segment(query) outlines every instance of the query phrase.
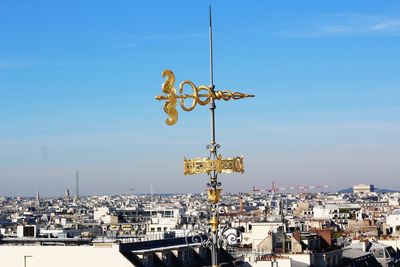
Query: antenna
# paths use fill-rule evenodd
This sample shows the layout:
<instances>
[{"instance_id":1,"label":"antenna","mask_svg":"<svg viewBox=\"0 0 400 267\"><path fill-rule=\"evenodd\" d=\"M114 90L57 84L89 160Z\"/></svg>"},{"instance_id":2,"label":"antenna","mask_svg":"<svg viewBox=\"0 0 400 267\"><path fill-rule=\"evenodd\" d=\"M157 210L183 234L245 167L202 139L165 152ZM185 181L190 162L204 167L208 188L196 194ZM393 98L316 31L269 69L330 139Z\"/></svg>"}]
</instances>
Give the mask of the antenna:
<instances>
[{"instance_id":1,"label":"antenna","mask_svg":"<svg viewBox=\"0 0 400 267\"><path fill-rule=\"evenodd\" d=\"M212 19L211 4L209 7L209 40L210 58L210 88L211 86L213 90L214 89L213 72L213 50L212 33Z\"/></svg>"},{"instance_id":2,"label":"antenna","mask_svg":"<svg viewBox=\"0 0 400 267\"><path fill-rule=\"evenodd\" d=\"M80 172L76 171L76 197L79 198L79 173Z\"/></svg>"},{"instance_id":3,"label":"antenna","mask_svg":"<svg viewBox=\"0 0 400 267\"><path fill-rule=\"evenodd\" d=\"M210 149L210 158L211 156L215 158L217 157L217 156L215 136L215 113L214 113L216 106L213 98L212 97L209 105L210 111L210 121L211 137L210 144L213 148L213 154ZM214 92L215 84L214 86L213 73L213 52L212 31L212 19L211 4L209 7L209 39L210 61L210 86L209 86L212 92ZM214 171L214 175L216 178L216 174Z\"/></svg>"}]
</instances>

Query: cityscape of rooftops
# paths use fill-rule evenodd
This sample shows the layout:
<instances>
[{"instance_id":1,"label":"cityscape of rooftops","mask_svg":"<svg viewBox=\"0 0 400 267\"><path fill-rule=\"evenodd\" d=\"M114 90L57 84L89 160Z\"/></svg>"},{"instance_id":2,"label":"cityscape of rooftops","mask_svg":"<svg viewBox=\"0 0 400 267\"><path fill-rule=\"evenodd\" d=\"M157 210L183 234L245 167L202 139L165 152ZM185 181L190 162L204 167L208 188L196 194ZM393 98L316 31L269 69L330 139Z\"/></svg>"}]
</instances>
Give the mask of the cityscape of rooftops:
<instances>
[{"instance_id":1,"label":"cityscape of rooftops","mask_svg":"<svg viewBox=\"0 0 400 267\"><path fill-rule=\"evenodd\" d=\"M400 74L400 2L362 0L326 2L316 1L125 1L39 1L25 2L4 0L0 5L0 266L12 267L83 266L151 267L190 266L294 267L315 266L400 266Z\"/></svg>"}]
</instances>

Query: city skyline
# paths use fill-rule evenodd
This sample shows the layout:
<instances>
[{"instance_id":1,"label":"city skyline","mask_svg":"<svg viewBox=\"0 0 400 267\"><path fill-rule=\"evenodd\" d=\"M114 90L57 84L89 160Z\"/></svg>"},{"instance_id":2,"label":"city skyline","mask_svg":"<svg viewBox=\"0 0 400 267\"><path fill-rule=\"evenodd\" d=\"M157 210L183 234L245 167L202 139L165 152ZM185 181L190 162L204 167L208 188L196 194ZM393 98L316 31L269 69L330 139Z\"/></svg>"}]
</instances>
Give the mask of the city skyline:
<instances>
[{"instance_id":1,"label":"city skyline","mask_svg":"<svg viewBox=\"0 0 400 267\"><path fill-rule=\"evenodd\" d=\"M206 106L190 113L180 111L178 124L172 127L166 126L162 104L153 98L161 93L162 71L167 68L173 70L178 82L188 79L208 86L208 2L173 2L151 1L144 3L121 2L111 5L95 2L66 2L14 3L10 1L0 3L0 123L0 195L34 195L38 187L42 196L62 195L67 186L74 193L75 170L81 173L80 191L83 195L100 194L128 194L130 187L145 193L152 185L155 193L201 192L207 181L207 176L183 176L183 158L204 157L208 155L205 145L209 142L209 115ZM370 1L323 4L316 1L292 4L255 2L250 4L213 2L215 83L217 89L237 90L257 95L254 99L226 104L219 101L216 108L217 139L224 157L245 155L245 171L243 175L220 175L225 192L249 192L254 186L267 188L274 181L290 184L328 184L332 191L360 183L370 183L383 188L400 189L398 155L400 147L400 99L398 70L400 66L400 5L394 1L385 1L384 5Z\"/></svg>"}]
</instances>

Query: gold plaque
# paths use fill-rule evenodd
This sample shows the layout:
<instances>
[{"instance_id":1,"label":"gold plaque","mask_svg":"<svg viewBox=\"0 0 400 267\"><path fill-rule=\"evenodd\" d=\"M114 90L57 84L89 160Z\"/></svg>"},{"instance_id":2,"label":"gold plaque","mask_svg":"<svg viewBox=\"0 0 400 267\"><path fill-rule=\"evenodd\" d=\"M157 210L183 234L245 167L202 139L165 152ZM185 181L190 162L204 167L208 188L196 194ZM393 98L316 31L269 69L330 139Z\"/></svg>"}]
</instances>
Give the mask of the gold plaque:
<instances>
[{"instance_id":1,"label":"gold plaque","mask_svg":"<svg viewBox=\"0 0 400 267\"><path fill-rule=\"evenodd\" d=\"M243 157L238 157L222 159L220 154L216 160L212 160L209 158L204 158L184 159L184 174L186 175L206 173L208 174L213 171L215 171L218 173L231 173L235 172L239 173L243 173L244 171Z\"/></svg>"}]
</instances>

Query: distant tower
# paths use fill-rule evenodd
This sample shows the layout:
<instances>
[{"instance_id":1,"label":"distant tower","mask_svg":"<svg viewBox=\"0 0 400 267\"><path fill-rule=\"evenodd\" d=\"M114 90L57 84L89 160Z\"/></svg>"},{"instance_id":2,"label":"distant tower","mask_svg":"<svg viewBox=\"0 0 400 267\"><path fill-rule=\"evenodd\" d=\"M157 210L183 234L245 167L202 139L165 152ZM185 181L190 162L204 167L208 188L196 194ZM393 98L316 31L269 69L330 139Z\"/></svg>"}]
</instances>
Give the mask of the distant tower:
<instances>
[{"instance_id":1,"label":"distant tower","mask_svg":"<svg viewBox=\"0 0 400 267\"><path fill-rule=\"evenodd\" d=\"M240 199L240 214L243 214L244 208L244 200L243 196L240 196L239 201Z\"/></svg>"},{"instance_id":2,"label":"distant tower","mask_svg":"<svg viewBox=\"0 0 400 267\"><path fill-rule=\"evenodd\" d=\"M65 201L69 201L70 199L70 193L68 188L66 188L64 195L64 199Z\"/></svg>"},{"instance_id":3,"label":"distant tower","mask_svg":"<svg viewBox=\"0 0 400 267\"><path fill-rule=\"evenodd\" d=\"M79 173L80 172L76 171L76 197L79 198Z\"/></svg>"},{"instance_id":4,"label":"distant tower","mask_svg":"<svg viewBox=\"0 0 400 267\"><path fill-rule=\"evenodd\" d=\"M40 207L40 196L39 189L37 190L36 199L36 207Z\"/></svg>"}]
</instances>

